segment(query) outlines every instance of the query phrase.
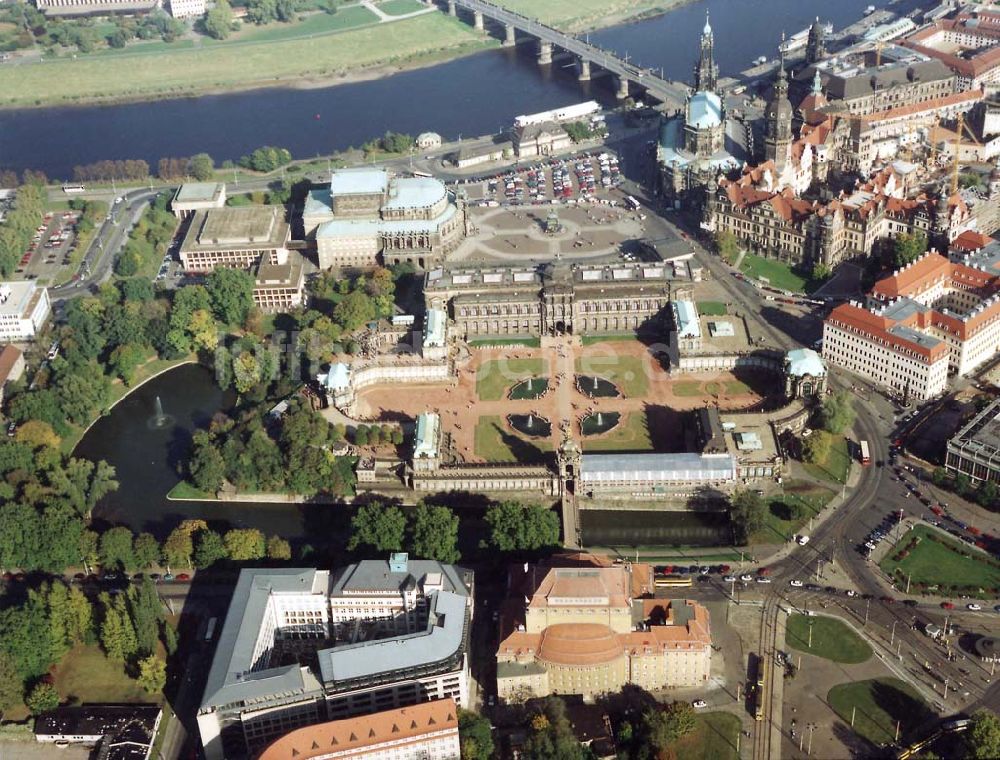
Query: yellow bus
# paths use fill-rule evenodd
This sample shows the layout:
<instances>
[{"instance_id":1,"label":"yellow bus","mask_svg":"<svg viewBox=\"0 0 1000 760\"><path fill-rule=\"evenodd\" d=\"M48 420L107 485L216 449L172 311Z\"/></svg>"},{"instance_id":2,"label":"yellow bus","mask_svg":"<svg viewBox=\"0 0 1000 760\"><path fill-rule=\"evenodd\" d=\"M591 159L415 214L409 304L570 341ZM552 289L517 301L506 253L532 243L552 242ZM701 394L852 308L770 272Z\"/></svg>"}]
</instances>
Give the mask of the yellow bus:
<instances>
[{"instance_id":1,"label":"yellow bus","mask_svg":"<svg viewBox=\"0 0 1000 760\"><path fill-rule=\"evenodd\" d=\"M670 576L659 576L654 579L654 586L657 588L682 587L692 587L692 578L688 576L668 575Z\"/></svg>"}]
</instances>

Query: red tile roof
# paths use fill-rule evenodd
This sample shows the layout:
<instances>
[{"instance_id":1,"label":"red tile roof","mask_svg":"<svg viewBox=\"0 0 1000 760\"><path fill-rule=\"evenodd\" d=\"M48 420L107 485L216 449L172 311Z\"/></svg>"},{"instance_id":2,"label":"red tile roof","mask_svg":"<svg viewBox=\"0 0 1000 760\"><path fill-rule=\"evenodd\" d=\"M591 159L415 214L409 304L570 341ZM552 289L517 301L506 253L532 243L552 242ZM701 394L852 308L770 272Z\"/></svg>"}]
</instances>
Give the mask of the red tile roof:
<instances>
[{"instance_id":1,"label":"red tile roof","mask_svg":"<svg viewBox=\"0 0 1000 760\"><path fill-rule=\"evenodd\" d=\"M940 342L931 348L925 347L894 335L887 331L897 323L854 304L842 304L831 312L826 321L868 338L879 340L884 345L897 351L906 352L917 355L929 364L948 354L948 347L944 342Z\"/></svg>"}]
</instances>

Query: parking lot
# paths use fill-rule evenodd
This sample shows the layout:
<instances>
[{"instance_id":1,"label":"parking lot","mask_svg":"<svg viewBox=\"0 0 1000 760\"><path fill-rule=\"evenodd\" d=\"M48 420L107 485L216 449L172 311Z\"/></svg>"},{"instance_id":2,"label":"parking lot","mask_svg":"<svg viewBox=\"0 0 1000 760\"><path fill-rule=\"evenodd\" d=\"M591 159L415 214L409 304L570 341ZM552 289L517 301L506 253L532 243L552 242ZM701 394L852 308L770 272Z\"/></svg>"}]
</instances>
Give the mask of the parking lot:
<instances>
[{"instance_id":1,"label":"parking lot","mask_svg":"<svg viewBox=\"0 0 1000 760\"><path fill-rule=\"evenodd\" d=\"M619 186L623 180L619 159L613 154L606 152L592 152L565 159L543 159L531 165L484 178L481 191L469 194L479 200L472 200L472 205L485 205L562 204L573 205L579 202L602 202L610 190Z\"/></svg>"},{"instance_id":2,"label":"parking lot","mask_svg":"<svg viewBox=\"0 0 1000 760\"><path fill-rule=\"evenodd\" d=\"M73 255L76 250L76 225L80 217L79 213L74 211L57 211L44 214L43 221L37 228L28 249L24 251L16 269L16 274L25 279L37 279L47 282L55 281L61 268L73 265Z\"/></svg>"}]
</instances>

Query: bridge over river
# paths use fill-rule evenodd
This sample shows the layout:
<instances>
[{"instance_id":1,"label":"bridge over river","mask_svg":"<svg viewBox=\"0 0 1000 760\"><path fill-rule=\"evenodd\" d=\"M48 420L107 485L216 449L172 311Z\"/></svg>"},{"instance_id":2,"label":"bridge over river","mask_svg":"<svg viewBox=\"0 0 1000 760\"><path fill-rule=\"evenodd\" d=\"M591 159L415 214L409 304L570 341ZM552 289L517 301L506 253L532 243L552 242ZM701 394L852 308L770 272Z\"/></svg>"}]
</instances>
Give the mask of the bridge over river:
<instances>
[{"instance_id":1,"label":"bridge over river","mask_svg":"<svg viewBox=\"0 0 1000 760\"><path fill-rule=\"evenodd\" d=\"M685 84L660 77L651 70L637 66L602 48L485 0L430 0L430 4L446 8L449 15L458 16L460 11L465 16L471 18L474 28L485 31L488 22L502 32L504 46L516 45L518 34L529 37L537 43L539 65L552 64L553 50L562 50L577 59L578 76L581 81L590 80L595 68L615 77L617 97L622 100L630 96L630 86L663 103L675 108L683 106L686 101L688 88Z\"/></svg>"}]
</instances>

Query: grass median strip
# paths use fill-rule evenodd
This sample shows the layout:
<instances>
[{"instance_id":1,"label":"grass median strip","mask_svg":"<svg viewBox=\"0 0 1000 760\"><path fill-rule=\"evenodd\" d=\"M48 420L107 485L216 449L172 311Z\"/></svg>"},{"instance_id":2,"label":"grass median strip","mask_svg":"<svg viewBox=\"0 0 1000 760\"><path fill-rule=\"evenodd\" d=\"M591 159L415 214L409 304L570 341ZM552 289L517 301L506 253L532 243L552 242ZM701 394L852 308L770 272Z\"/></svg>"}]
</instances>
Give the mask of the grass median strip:
<instances>
[{"instance_id":1,"label":"grass median strip","mask_svg":"<svg viewBox=\"0 0 1000 760\"><path fill-rule=\"evenodd\" d=\"M900 724L902 738L934 717L913 687L900 680L892 678L878 678L870 680L841 684L832 688L827 695L827 701L845 724L850 725L853 716L853 730L877 746L894 741L897 720Z\"/></svg>"},{"instance_id":2,"label":"grass median strip","mask_svg":"<svg viewBox=\"0 0 1000 760\"><path fill-rule=\"evenodd\" d=\"M799 614L791 614L788 619L786 630L786 642L791 648L836 662L848 664L857 664L865 662L872 657L872 649L865 641L843 622L835 618L817 615L810 616Z\"/></svg>"}]
</instances>

